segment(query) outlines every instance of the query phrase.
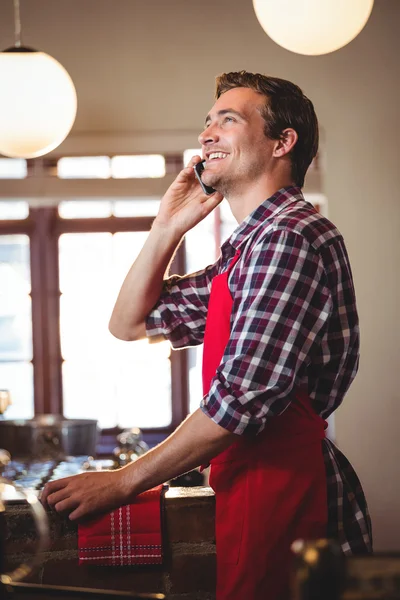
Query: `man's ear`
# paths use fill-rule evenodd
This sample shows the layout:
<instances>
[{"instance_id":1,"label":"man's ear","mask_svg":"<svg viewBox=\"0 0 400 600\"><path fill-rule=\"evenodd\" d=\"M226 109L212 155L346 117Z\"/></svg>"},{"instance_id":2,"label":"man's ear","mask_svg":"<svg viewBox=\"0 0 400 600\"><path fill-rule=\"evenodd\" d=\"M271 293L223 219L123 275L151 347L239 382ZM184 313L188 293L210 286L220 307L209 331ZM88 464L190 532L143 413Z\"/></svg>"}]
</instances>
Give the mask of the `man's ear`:
<instances>
[{"instance_id":1,"label":"man's ear","mask_svg":"<svg viewBox=\"0 0 400 600\"><path fill-rule=\"evenodd\" d=\"M292 128L288 128L283 130L280 139L276 141L276 143L273 154L274 157L282 157L290 153L296 143L298 139L298 135L296 131Z\"/></svg>"}]
</instances>

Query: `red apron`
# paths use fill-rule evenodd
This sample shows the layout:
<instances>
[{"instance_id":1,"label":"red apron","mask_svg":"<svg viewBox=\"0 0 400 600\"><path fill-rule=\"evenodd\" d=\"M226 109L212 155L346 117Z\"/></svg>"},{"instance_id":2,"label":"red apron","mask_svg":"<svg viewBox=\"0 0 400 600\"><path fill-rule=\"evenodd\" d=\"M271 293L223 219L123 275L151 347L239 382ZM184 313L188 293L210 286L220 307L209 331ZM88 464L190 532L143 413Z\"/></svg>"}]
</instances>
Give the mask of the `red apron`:
<instances>
[{"instance_id":1,"label":"red apron","mask_svg":"<svg viewBox=\"0 0 400 600\"><path fill-rule=\"evenodd\" d=\"M326 477L321 445L326 424L312 409L308 395L300 391L282 415L269 419L263 431L255 437L250 438L243 436L211 461L210 484L216 495L217 600L285 600L290 597L289 580L291 561L290 545L296 539L326 537L327 517ZM233 302L228 286L228 274L240 256L237 251L227 271L213 279L204 339L203 370L203 391L206 395L220 363L230 336L230 320Z\"/></svg>"}]
</instances>

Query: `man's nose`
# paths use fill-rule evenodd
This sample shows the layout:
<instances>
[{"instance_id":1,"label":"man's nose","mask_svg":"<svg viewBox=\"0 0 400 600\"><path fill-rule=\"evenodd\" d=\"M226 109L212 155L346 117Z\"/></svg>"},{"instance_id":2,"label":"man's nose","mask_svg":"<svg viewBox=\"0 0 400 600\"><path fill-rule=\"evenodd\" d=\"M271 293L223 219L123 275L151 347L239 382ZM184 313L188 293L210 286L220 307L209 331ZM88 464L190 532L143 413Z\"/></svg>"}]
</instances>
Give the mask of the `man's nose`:
<instances>
[{"instance_id":1,"label":"man's nose","mask_svg":"<svg viewBox=\"0 0 400 600\"><path fill-rule=\"evenodd\" d=\"M201 132L198 138L200 145L208 145L213 143L217 141L218 139L218 135L217 131L215 127L211 125L210 125L202 132Z\"/></svg>"}]
</instances>

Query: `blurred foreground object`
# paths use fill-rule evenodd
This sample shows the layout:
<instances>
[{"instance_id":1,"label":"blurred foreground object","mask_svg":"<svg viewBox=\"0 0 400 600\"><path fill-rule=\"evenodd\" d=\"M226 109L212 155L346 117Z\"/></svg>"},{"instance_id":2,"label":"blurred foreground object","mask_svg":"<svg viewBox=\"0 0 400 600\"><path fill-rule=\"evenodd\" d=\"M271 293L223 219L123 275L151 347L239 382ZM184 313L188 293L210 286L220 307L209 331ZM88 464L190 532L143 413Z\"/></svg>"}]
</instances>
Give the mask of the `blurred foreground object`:
<instances>
[{"instance_id":1,"label":"blurred foreground object","mask_svg":"<svg viewBox=\"0 0 400 600\"><path fill-rule=\"evenodd\" d=\"M292 545L292 549L296 556L295 563L295 573L293 581L292 596L292 600L339 600L345 585L345 559L340 547L337 543L329 540L322 539L320 540L309 541L297 540Z\"/></svg>"},{"instance_id":2,"label":"blurred foreground object","mask_svg":"<svg viewBox=\"0 0 400 600\"><path fill-rule=\"evenodd\" d=\"M293 572L291 600L400 600L400 552L392 553L368 554L344 556L339 545L336 541L323 539L311 541L298 540L291 545L295 556Z\"/></svg>"},{"instance_id":3,"label":"blurred foreground object","mask_svg":"<svg viewBox=\"0 0 400 600\"><path fill-rule=\"evenodd\" d=\"M9 453L0 448L0 598L2 593L2 585L11 584L22 580L31 573L34 568L40 563L42 552L48 548L49 544L49 527L46 512L36 496L29 490L23 491L21 488L10 481L2 477L3 470L9 463L11 458ZM5 512L6 508L4 500L7 488L15 489L18 493L29 505L31 509L38 537L35 554L28 560L21 564L10 572L3 573L6 534L5 519Z\"/></svg>"},{"instance_id":4,"label":"blurred foreground object","mask_svg":"<svg viewBox=\"0 0 400 600\"><path fill-rule=\"evenodd\" d=\"M116 437L119 444L114 450L113 453L118 466L122 467L136 460L143 454L149 450L148 445L143 440L142 432L139 428L135 427L130 429L125 430Z\"/></svg>"}]
</instances>

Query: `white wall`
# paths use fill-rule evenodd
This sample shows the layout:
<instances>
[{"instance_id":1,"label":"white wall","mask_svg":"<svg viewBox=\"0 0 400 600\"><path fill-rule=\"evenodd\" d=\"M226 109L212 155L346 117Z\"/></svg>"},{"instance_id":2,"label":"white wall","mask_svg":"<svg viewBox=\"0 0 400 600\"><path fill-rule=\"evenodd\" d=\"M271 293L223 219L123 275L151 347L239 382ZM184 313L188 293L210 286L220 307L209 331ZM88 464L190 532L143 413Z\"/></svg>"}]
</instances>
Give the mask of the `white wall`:
<instances>
[{"instance_id":1,"label":"white wall","mask_svg":"<svg viewBox=\"0 0 400 600\"><path fill-rule=\"evenodd\" d=\"M400 550L400 457L398 428L400 423L399 390L400 356L399 274L400 244L400 189L398 184L400 127L399 106L399 40L395 25L400 19L400 3L396 0L377 3L367 36L361 38L349 65L338 53L329 72L329 88L331 93L326 93L321 113L327 134L327 168L326 191L329 198L330 216L340 227L346 239L353 267L361 324L361 360L359 373L336 419L338 442L357 468L366 489L373 519L376 549Z\"/></svg>"},{"instance_id":2,"label":"white wall","mask_svg":"<svg viewBox=\"0 0 400 600\"><path fill-rule=\"evenodd\" d=\"M303 57L283 50L269 40L257 23L250 0L122 0L36 0L22 3L23 28L26 43L52 53L66 66L77 86L79 108L76 124L64 147L83 153L97 147L104 152L104 132L120 145L139 132L173 139L176 132L195 145L196 135L212 102L214 76L223 71L245 69L288 78L299 84L314 102L325 131L326 167L325 192L328 196L330 217L340 228L345 236L353 268L361 322L362 352L360 372L337 416L336 429L339 444L356 467L366 490L372 514L377 550L400 549L400 478L399 474L400 454L397 431L400 424L399 347L399 263L400 195L398 182L400 126L399 108L400 0L376 0L370 21L358 38L344 49L323 57ZM1 9L0 44L3 48L12 43L11 2Z\"/></svg>"}]
</instances>

